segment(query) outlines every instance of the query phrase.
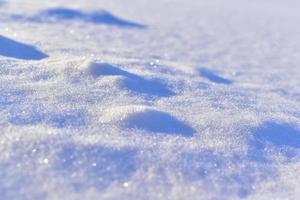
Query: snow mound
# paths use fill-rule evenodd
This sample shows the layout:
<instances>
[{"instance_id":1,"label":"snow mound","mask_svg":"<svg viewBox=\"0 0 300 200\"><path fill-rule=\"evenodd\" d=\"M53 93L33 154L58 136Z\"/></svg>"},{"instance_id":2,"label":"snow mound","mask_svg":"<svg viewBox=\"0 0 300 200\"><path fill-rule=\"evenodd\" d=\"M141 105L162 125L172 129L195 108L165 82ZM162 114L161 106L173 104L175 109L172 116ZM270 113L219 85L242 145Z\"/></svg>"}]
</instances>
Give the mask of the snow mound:
<instances>
[{"instance_id":1,"label":"snow mound","mask_svg":"<svg viewBox=\"0 0 300 200\"><path fill-rule=\"evenodd\" d=\"M142 112L131 113L131 114L126 117L123 121L123 126L127 128L131 128L136 129L134 128L145 130L153 133L157 133L174 134L182 136L191 137L195 131L190 127L184 123L167 113L155 110L151 110L149 109Z\"/></svg>"},{"instance_id":2,"label":"snow mound","mask_svg":"<svg viewBox=\"0 0 300 200\"><path fill-rule=\"evenodd\" d=\"M100 123L105 123L118 124L123 129L136 129L143 130L147 132L156 133L160 133L190 137L192 136L195 131L189 126L183 122L174 117L170 114L145 106L120 106L122 107L117 107L110 109L104 111L99 120Z\"/></svg>"},{"instance_id":3,"label":"snow mound","mask_svg":"<svg viewBox=\"0 0 300 200\"><path fill-rule=\"evenodd\" d=\"M88 65L88 74L89 74L94 78L96 78L106 76L118 76L123 77L122 82L121 80L120 86L125 89L133 92L137 94L142 94L150 96L168 97L174 95L174 91L173 93L162 81L154 79L147 79L140 76L121 69L112 65L105 63L90 62Z\"/></svg>"}]
</instances>

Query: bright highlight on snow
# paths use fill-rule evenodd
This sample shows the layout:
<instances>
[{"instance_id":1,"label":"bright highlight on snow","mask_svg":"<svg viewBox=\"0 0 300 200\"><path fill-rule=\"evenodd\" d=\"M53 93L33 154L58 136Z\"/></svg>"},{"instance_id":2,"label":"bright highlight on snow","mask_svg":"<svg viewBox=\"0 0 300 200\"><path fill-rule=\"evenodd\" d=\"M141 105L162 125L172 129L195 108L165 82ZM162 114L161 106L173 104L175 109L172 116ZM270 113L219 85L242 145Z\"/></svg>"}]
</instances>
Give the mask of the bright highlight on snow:
<instances>
[{"instance_id":1,"label":"bright highlight on snow","mask_svg":"<svg viewBox=\"0 0 300 200\"><path fill-rule=\"evenodd\" d=\"M278 0L255 1L235 0L152 0L114 0L106 1L60 0L42 1L0 0L0 200L17 199L165 199L300 199L300 2L293 0L282 1Z\"/></svg>"}]
</instances>

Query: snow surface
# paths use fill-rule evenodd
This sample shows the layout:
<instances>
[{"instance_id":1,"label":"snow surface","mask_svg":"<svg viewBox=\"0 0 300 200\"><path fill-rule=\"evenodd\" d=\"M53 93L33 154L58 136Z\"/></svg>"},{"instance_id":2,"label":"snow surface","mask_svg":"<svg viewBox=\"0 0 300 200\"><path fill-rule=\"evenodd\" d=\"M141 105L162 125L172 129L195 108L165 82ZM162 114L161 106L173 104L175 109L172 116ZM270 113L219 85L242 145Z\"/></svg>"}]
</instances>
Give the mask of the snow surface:
<instances>
[{"instance_id":1,"label":"snow surface","mask_svg":"<svg viewBox=\"0 0 300 200\"><path fill-rule=\"evenodd\" d=\"M0 200L23 199L196 199L300 199L300 2L296 0L180 0L113 0L107 1L85 0L11 0L0 2L0 194Z\"/></svg>"}]
</instances>

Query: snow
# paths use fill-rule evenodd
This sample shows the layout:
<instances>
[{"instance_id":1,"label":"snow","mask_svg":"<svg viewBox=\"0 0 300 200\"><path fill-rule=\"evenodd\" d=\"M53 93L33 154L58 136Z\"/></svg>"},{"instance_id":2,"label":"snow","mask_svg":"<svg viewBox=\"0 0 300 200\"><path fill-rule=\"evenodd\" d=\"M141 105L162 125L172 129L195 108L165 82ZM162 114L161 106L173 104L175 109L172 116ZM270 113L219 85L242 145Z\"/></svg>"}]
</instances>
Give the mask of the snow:
<instances>
[{"instance_id":1,"label":"snow","mask_svg":"<svg viewBox=\"0 0 300 200\"><path fill-rule=\"evenodd\" d=\"M192 199L298 199L300 194L300 26L299 2L295 0L267 0L263 1L229 0L225 3L221 0L118 0L104 1L62 0L28 1L14 0L0 1L0 185L0 199Z\"/></svg>"},{"instance_id":2,"label":"snow","mask_svg":"<svg viewBox=\"0 0 300 200\"><path fill-rule=\"evenodd\" d=\"M0 37L0 43L1 45L0 54L3 56L9 57L22 59L29 60L39 60L44 58L48 56L37 50L32 46L24 44L17 42L5 37L1 36Z\"/></svg>"}]
</instances>

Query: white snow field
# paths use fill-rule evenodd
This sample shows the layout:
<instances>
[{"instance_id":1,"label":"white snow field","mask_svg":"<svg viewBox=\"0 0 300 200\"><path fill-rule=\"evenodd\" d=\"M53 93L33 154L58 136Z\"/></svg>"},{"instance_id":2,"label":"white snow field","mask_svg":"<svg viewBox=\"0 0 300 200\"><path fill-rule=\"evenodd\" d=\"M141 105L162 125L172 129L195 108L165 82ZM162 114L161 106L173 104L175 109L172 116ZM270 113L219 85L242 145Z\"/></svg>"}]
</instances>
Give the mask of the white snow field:
<instances>
[{"instance_id":1,"label":"white snow field","mask_svg":"<svg viewBox=\"0 0 300 200\"><path fill-rule=\"evenodd\" d=\"M94 0L8 0L0 3L0 200L46 200L165 199L201 200L246 199L300 199L300 0Z\"/></svg>"}]
</instances>

